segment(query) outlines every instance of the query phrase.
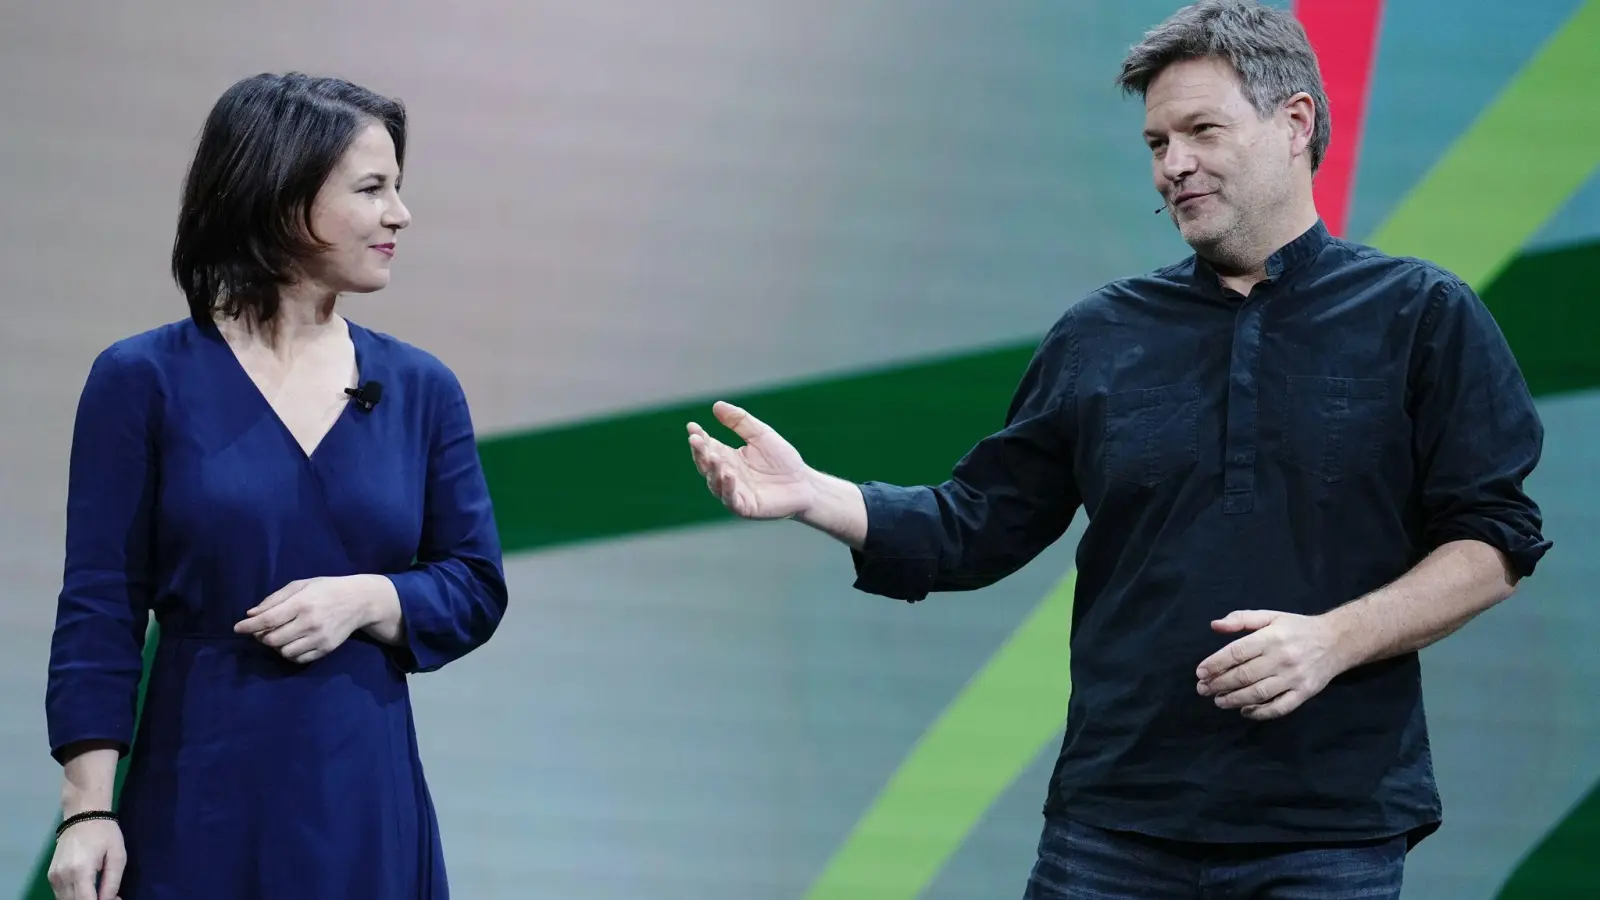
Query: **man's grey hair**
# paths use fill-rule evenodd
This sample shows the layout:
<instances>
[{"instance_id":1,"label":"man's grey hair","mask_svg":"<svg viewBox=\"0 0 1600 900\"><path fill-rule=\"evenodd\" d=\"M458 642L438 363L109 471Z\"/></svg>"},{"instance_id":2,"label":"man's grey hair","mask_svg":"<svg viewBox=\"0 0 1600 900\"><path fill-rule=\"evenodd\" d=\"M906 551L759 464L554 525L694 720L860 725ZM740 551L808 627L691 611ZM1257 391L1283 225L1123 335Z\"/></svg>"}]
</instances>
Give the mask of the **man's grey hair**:
<instances>
[{"instance_id":1,"label":"man's grey hair","mask_svg":"<svg viewBox=\"0 0 1600 900\"><path fill-rule=\"evenodd\" d=\"M1319 167L1330 139L1331 119L1316 55L1301 24L1287 11L1265 6L1255 0L1201 0L1181 9L1150 31L1126 55L1115 83L1126 93L1144 98L1151 82L1170 64L1191 59L1216 58L1229 63L1240 79L1244 96L1262 119L1269 116L1298 91L1309 94L1316 109L1309 149L1312 172Z\"/></svg>"}]
</instances>

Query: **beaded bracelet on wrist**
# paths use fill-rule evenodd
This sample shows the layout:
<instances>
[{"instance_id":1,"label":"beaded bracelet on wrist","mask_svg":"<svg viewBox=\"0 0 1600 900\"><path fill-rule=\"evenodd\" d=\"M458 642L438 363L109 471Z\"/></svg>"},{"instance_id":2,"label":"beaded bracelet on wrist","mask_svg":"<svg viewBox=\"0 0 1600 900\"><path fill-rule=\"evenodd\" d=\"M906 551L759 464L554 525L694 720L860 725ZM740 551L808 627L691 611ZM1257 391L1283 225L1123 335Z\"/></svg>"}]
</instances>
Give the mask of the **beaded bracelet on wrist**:
<instances>
[{"instance_id":1,"label":"beaded bracelet on wrist","mask_svg":"<svg viewBox=\"0 0 1600 900\"><path fill-rule=\"evenodd\" d=\"M57 828L55 833L58 840L66 829L77 823L88 820L105 819L116 821L118 817L112 810L88 810L74 814L64 819Z\"/></svg>"}]
</instances>

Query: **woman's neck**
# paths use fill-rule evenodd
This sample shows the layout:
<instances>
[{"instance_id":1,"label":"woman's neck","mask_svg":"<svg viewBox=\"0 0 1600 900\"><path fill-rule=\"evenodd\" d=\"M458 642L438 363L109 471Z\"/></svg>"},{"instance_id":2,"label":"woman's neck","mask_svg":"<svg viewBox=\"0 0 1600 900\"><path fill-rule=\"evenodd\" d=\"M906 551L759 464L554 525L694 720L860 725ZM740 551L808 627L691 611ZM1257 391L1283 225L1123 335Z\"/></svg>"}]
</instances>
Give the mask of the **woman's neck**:
<instances>
[{"instance_id":1,"label":"woman's neck","mask_svg":"<svg viewBox=\"0 0 1600 900\"><path fill-rule=\"evenodd\" d=\"M317 295L297 292L290 288L282 292L276 313L272 318L264 321L254 321L248 316L218 319L217 324L230 343L259 346L285 361L291 360L305 348L344 328L344 321L334 311L334 294Z\"/></svg>"}]
</instances>

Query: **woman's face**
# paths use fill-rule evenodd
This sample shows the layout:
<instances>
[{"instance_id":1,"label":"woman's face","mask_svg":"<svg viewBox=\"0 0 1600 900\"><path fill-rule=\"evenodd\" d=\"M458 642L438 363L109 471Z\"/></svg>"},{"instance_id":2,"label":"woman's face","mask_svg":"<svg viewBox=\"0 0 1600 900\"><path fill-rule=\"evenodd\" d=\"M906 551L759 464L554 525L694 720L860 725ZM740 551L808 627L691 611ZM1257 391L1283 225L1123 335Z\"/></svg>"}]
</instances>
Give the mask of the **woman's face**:
<instances>
[{"instance_id":1,"label":"woman's face","mask_svg":"<svg viewBox=\"0 0 1600 900\"><path fill-rule=\"evenodd\" d=\"M374 122L362 129L317 194L312 209L311 222L314 235L329 246L305 264L306 275L333 293L366 293L387 287L398 232L409 224L411 216L399 196L400 171L391 137L382 125Z\"/></svg>"}]
</instances>

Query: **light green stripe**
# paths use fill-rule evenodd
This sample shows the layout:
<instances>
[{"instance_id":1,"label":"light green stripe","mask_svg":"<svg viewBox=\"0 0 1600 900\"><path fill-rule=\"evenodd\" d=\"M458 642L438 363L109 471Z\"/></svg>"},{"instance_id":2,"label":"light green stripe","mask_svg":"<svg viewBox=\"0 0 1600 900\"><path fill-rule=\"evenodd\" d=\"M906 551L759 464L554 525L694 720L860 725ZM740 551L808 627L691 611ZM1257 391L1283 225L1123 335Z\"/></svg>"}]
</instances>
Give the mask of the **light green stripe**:
<instances>
[{"instance_id":1,"label":"light green stripe","mask_svg":"<svg viewBox=\"0 0 1600 900\"><path fill-rule=\"evenodd\" d=\"M992 804L1050 742L1060 740L1070 693L1069 638L1076 572L1069 572L1033 611L920 740L806 896L807 900L912 900L930 883Z\"/></svg>"},{"instance_id":2,"label":"light green stripe","mask_svg":"<svg viewBox=\"0 0 1600 900\"><path fill-rule=\"evenodd\" d=\"M1367 241L1388 253L1426 258L1450 270L1478 289L1490 283L1600 165L1600 103L1593 94L1600 81L1600 0L1589 0L1553 35Z\"/></svg>"}]
</instances>

